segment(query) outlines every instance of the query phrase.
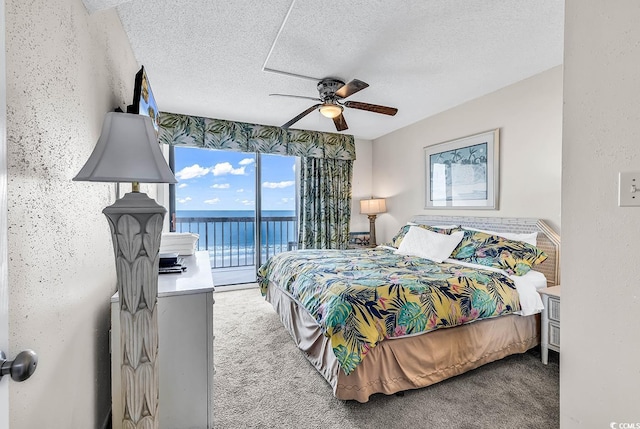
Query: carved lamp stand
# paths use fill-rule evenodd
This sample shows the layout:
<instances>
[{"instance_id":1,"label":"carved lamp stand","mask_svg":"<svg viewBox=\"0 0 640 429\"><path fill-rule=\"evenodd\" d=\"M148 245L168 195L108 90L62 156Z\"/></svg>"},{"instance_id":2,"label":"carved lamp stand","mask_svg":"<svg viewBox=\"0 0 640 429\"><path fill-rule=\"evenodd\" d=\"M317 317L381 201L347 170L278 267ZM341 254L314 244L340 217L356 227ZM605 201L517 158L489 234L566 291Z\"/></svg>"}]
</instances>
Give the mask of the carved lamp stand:
<instances>
[{"instance_id":1,"label":"carved lamp stand","mask_svg":"<svg viewBox=\"0 0 640 429\"><path fill-rule=\"evenodd\" d=\"M139 192L139 182L156 183L176 183L176 179L166 163L159 147L157 137L150 118L140 115L110 112L106 114L101 135L88 161L73 180L77 181L132 182L133 191L103 210L110 226L114 248L118 289L120 300L122 405L124 410L122 427L129 429L157 429L159 425L158 417L159 387L157 302L159 253L161 234L166 210L145 194Z\"/></svg>"}]
</instances>

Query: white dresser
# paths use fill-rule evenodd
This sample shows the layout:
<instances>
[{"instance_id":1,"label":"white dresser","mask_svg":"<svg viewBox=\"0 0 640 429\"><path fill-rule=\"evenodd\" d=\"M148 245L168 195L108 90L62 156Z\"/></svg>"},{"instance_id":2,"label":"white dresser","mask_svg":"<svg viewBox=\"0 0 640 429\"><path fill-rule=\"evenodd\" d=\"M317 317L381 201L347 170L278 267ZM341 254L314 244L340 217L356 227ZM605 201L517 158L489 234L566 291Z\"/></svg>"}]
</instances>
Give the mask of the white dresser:
<instances>
[{"instance_id":1,"label":"white dresser","mask_svg":"<svg viewBox=\"0 0 640 429\"><path fill-rule=\"evenodd\" d=\"M175 274L160 274L158 285L158 301L159 349L158 353L159 365L159 421L161 429L213 429L213 376L214 372L213 349L213 294L214 290L208 251L200 251L191 256L184 256L187 267L186 272ZM111 299L111 357L113 429L120 429L122 424L123 406L121 396L121 379L119 297L117 292Z\"/></svg>"}]
</instances>

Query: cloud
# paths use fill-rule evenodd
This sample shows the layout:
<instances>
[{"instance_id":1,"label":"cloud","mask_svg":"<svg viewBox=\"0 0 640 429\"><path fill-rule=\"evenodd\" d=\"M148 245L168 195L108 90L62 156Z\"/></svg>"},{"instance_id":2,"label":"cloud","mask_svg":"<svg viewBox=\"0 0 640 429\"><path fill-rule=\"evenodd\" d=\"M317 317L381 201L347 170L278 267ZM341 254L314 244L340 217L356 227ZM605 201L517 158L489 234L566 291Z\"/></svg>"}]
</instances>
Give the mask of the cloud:
<instances>
[{"instance_id":1,"label":"cloud","mask_svg":"<svg viewBox=\"0 0 640 429\"><path fill-rule=\"evenodd\" d=\"M183 188L187 187L188 185L186 183L182 183L178 185L178 188L182 189Z\"/></svg>"},{"instance_id":2,"label":"cloud","mask_svg":"<svg viewBox=\"0 0 640 429\"><path fill-rule=\"evenodd\" d=\"M282 197L281 202L286 203L287 203L292 200L294 199L290 198L283 198Z\"/></svg>"},{"instance_id":3,"label":"cloud","mask_svg":"<svg viewBox=\"0 0 640 429\"><path fill-rule=\"evenodd\" d=\"M246 166L254 163L256 161L252 158L244 158L246 159L242 159L239 163L239 165Z\"/></svg>"},{"instance_id":4,"label":"cloud","mask_svg":"<svg viewBox=\"0 0 640 429\"><path fill-rule=\"evenodd\" d=\"M184 204L192 200L192 198L190 197L186 197L182 199L178 199L178 203L183 204Z\"/></svg>"},{"instance_id":5,"label":"cloud","mask_svg":"<svg viewBox=\"0 0 640 429\"><path fill-rule=\"evenodd\" d=\"M295 185L295 181L283 181L279 182L263 182L262 186L269 189L284 188L289 187Z\"/></svg>"},{"instance_id":6,"label":"cloud","mask_svg":"<svg viewBox=\"0 0 640 429\"><path fill-rule=\"evenodd\" d=\"M224 163L219 163L215 165L212 169L214 176L221 176L229 174L236 175L245 175L245 167L242 167L235 169L233 167L230 163L226 162L222 162Z\"/></svg>"},{"instance_id":7,"label":"cloud","mask_svg":"<svg viewBox=\"0 0 640 429\"><path fill-rule=\"evenodd\" d=\"M204 201L204 203L209 204L216 204L221 200L218 198L212 198L214 199L209 199Z\"/></svg>"},{"instance_id":8,"label":"cloud","mask_svg":"<svg viewBox=\"0 0 640 429\"><path fill-rule=\"evenodd\" d=\"M243 205L248 206L252 206L254 205L254 201L252 200L243 200L242 203Z\"/></svg>"},{"instance_id":9,"label":"cloud","mask_svg":"<svg viewBox=\"0 0 640 429\"><path fill-rule=\"evenodd\" d=\"M181 170L175 174L176 178L185 180L204 176L212 171L210 168L204 168L198 165L199 164L194 164L194 165L186 167Z\"/></svg>"},{"instance_id":10,"label":"cloud","mask_svg":"<svg viewBox=\"0 0 640 429\"><path fill-rule=\"evenodd\" d=\"M224 184L214 184L210 187L212 188L217 189L228 189L230 188L230 184L226 183Z\"/></svg>"},{"instance_id":11,"label":"cloud","mask_svg":"<svg viewBox=\"0 0 640 429\"><path fill-rule=\"evenodd\" d=\"M241 188L236 191L236 192L241 193L245 191L243 190L245 189Z\"/></svg>"}]
</instances>

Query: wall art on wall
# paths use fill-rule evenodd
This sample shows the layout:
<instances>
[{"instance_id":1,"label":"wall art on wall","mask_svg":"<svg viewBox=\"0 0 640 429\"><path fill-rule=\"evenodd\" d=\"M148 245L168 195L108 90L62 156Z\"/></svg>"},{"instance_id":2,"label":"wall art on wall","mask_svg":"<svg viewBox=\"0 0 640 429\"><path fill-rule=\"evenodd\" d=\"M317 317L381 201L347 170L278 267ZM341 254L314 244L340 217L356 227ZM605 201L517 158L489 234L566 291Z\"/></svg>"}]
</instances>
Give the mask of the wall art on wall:
<instances>
[{"instance_id":1,"label":"wall art on wall","mask_svg":"<svg viewBox=\"0 0 640 429\"><path fill-rule=\"evenodd\" d=\"M426 188L425 209L498 209L499 179L499 128L482 133L425 147L425 159L426 167L425 182Z\"/></svg>"}]
</instances>

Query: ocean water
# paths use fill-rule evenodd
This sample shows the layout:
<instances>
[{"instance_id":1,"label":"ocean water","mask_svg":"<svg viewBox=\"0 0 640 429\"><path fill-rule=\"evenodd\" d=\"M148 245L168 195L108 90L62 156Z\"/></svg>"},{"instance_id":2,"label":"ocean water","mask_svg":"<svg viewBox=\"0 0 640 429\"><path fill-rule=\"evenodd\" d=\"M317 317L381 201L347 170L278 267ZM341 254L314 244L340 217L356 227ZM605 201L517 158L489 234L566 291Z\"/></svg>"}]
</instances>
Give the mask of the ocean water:
<instances>
[{"instance_id":1,"label":"ocean water","mask_svg":"<svg viewBox=\"0 0 640 429\"><path fill-rule=\"evenodd\" d=\"M256 224L253 210L241 211L218 210L214 211L198 210L177 210L176 215L176 232L190 232L199 234L198 250L208 250L211 256L212 268L255 265L255 232ZM260 252L261 250L263 262L271 255L289 250L289 243L297 242L297 221L295 217L295 211L280 210L262 211ZM276 220L272 218L289 218Z\"/></svg>"}]
</instances>

